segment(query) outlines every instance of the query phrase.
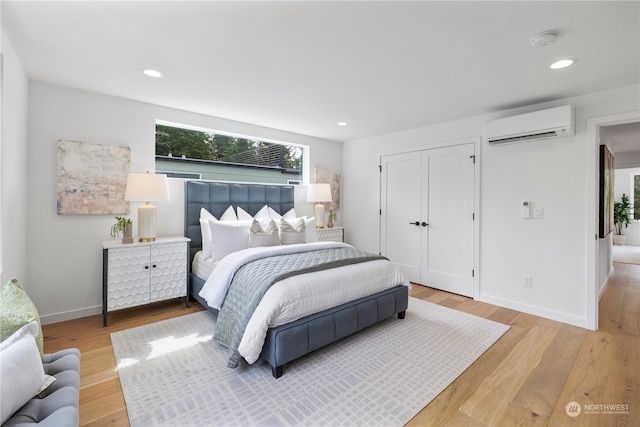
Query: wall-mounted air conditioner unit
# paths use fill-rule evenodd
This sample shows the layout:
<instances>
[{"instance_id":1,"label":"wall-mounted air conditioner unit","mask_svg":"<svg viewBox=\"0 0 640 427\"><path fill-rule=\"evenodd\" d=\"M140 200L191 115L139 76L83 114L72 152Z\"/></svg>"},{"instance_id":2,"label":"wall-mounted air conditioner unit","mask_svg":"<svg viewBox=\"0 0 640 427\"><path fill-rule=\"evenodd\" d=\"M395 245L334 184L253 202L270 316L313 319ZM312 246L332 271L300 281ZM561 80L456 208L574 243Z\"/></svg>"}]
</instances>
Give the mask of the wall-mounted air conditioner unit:
<instances>
[{"instance_id":1,"label":"wall-mounted air conditioner unit","mask_svg":"<svg viewBox=\"0 0 640 427\"><path fill-rule=\"evenodd\" d=\"M572 106L568 105L514 116L512 116L485 122L485 134L487 142L492 145L505 143L565 137L574 135L574 110Z\"/></svg>"}]
</instances>

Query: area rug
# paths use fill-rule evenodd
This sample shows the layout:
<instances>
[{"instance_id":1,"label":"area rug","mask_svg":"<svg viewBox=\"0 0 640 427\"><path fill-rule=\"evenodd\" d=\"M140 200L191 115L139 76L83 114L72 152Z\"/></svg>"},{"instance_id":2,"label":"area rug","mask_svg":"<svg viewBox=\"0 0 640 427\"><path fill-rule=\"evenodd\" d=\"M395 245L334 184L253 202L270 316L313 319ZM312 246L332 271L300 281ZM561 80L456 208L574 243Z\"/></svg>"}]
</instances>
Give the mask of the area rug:
<instances>
[{"instance_id":1,"label":"area rug","mask_svg":"<svg viewBox=\"0 0 640 427\"><path fill-rule=\"evenodd\" d=\"M283 376L277 380L272 377L270 366L261 360L252 365L242 364L236 369L226 368L227 351L211 340L216 317L205 311L110 334L131 426L299 426L401 426L407 422L453 381L508 330L508 326L411 297L405 319L391 318L286 365Z\"/></svg>"},{"instance_id":2,"label":"area rug","mask_svg":"<svg viewBox=\"0 0 640 427\"><path fill-rule=\"evenodd\" d=\"M640 246L622 245L612 245L612 251L613 261L617 262L633 264L640 264Z\"/></svg>"}]
</instances>

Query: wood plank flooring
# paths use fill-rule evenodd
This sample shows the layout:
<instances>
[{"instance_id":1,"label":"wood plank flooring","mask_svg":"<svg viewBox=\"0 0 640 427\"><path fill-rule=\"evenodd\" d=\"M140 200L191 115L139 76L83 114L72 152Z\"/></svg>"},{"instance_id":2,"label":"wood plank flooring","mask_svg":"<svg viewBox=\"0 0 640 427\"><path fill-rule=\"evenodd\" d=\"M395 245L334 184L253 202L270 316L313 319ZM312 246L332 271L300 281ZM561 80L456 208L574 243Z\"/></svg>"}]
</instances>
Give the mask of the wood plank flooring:
<instances>
[{"instance_id":1,"label":"wood plank flooring","mask_svg":"<svg viewBox=\"0 0 640 427\"><path fill-rule=\"evenodd\" d=\"M413 286L411 296L510 325L511 329L457 379L406 425L412 426L640 426L640 265L615 263L614 273L600 303L600 330L591 331L484 303L422 286ZM128 426L128 418L110 339L110 333L202 310L196 302L186 311L183 301L173 300L109 314L109 327L103 329L101 315L43 326L46 352L52 352L69 347L78 347L82 353L81 368L80 421L82 426ZM579 403L582 412L576 417L567 416L566 407L571 401ZM603 405L619 405L616 413Z\"/></svg>"}]
</instances>

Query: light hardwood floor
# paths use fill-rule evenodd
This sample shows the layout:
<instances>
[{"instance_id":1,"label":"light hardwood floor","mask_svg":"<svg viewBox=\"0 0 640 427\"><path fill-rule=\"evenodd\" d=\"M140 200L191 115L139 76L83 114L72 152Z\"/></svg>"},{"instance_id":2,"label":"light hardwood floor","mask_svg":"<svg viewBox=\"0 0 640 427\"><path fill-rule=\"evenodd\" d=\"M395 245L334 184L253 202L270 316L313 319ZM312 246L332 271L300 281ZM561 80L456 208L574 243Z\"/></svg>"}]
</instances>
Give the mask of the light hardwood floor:
<instances>
[{"instance_id":1,"label":"light hardwood floor","mask_svg":"<svg viewBox=\"0 0 640 427\"><path fill-rule=\"evenodd\" d=\"M613 277L600 302L600 329L595 332L484 303L422 286L413 286L411 296L510 325L511 329L435 399L409 422L410 426L640 426L640 265L616 263ZM186 311L183 304L174 300L109 314L109 328L103 328L101 315L44 326L45 351L51 352L70 347L78 347L82 353L81 368L80 421L82 426L128 426L126 408L117 372L109 333L203 310L196 302ZM579 402L582 413L575 417L568 417L565 407L571 402ZM628 409L621 414L604 413L603 405L628 405Z\"/></svg>"}]
</instances>

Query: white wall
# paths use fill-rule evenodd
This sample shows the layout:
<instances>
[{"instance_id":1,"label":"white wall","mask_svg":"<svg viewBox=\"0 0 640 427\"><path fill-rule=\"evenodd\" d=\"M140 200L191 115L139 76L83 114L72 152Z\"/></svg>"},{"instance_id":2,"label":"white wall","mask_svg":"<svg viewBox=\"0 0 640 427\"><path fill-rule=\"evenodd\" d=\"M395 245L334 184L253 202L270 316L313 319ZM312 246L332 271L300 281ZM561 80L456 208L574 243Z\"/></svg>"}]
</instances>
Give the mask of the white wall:
<instances>
[{"instance_id":1,"label":"white wall","mask_svg":"<svg viewBox=\"0 0 640 427\"><path fill-rule=\"evenodd\" d=\"M3 59L2 70L1 100L2 104L0 161L1 179L1 237L2 243L0 271L2 284L14 277L18 278L30 294L31 287L27 279L26 241L27 237L27 202L25 197L27 189L27 115L28 79L12 46L3 30L1 42Z\"/></svg>"},{"instance_id":2,"label":"white wall","mask_svg":"<svg viewBox=\"0 0 640 427\"><path fill-rule=\"evenodd\" d=\"M479 290L476 299L581 326L586 326L586 299L587 267L597 260L587 260L587 239L593 239L594 224L587 224L587 191L593 191L587 184L587 168L596 166L587 164L587 150L593 150L595 141L585 141L586 121L590 118L639 109L639 85L627 87L588 95L430 126L349 142L344 145L343 164L344 221L348 241L364 249L377 252L379 248L379 174L377 166L379 155L388 151L483 136L485 120L572 103L576 109L576 135L569 138L495 146L482 145L478 160L481 168L480 199ZM526 200L544 209L544 218L523 220L519 217L521 203ZM533 287L525 288L521 283L524 274L533 275Z\"/></svg>"},{"instance_id":3,"label":"white wall","mask_svg":"<svg viewBox=\"0 0 640 427\"><path fill-rule=\"evenodd\" d=\"M586 240L593 237L586 221L586 161L585 121L590 118L639 109L638 85L525 108L434 125L346 143L342 146L337 143L123 99L70 89L40 82L28 82L28 165L24 153L24 139L25 77L18 60L9 63L17 72L18 89L14 95L3 94L3 124L14 119L15 127L3 128L3 196L3 250L9 248L15 256L3 255L4 270L26 278L28 290L46 323L100 313L101 307L102 241L107 240L112 216L56 216L56 142L61 139L130 146L132 150L132 171L153 170L154 124L157 119L307 145L311 146L312 166L342 171L342 221L346 228L346 239L360 248L374 252L379 251L379 174L377 166L379 154L399 149L481 136L485 120L569 103L576 107L576 136L557 140L492 147L482 144L479 160L481 169L480 206L480 287L477 299L582 326L585 322L585 288L587 264L595 261L586 259ZM172 201L159 206L159 235L182 234L182 183L176 180L171 183ZM524 221L519 219L519 206L524 199L544 208L544 219ZM524 289L520 283L522 274L533 275L533 287ZM6 214L9 202L15 216L8 227ZM8 173L13 187L5 194ZM5 137L11 131L16 134L11 143ZM11 153L11 164L6 160L7 150ZM17 200L8 196L14 188ZM13 116L8 119L5 112L10 110ZM5 90L8 78L5 64ZM131 217L136 221L134 204ZM26 188L27 205L23 197Z\"/></svg>"},{"instance_id":4,"label":"white wall","mask_svg":"<svg viewBox=\"0 0 640 427\"><path fill-rule=\"evenodd\" d=\"M319 167L340 171L342 166L342 146L338 143L285 132L94 93L86 92L35 81L31 81L29 86L28 201L29 211L27 217L29 226L27 235L30 295L39 310L44 323L48 323L100 313L102 302L102 241L109 239L109 229L114 220L112 215L56 215L57 140L63 139L131 147L131 172L154 171L155 135L155 123L156 119L310 146L312 159L310 168ZM171 202L158 203L158 235L183 235L183 193L181 180L170 180ZM137 204L131 204L132 220L137 223Z\"/></svg>"},{"instance_id":5,"label":"white wall","mask_svg":"<svg viewBox=\"0 0 640 427\"><path fill-rule=\"evenodd\" d=\"M640 168L636 167L637 168L615 169L615 193L614 200L620 202L623 193L629 197L631 203L633 204L633 180L635 175L640 175ZM640 221L632 221L627 228L622 231L626 235L625 244L626 245L640 246Z\"/></svg>"}]
</instances>

